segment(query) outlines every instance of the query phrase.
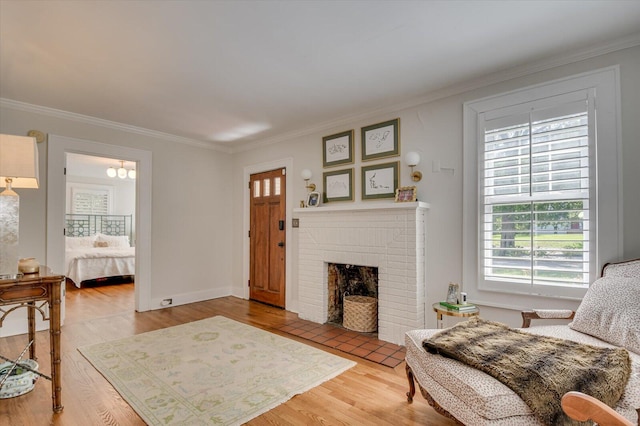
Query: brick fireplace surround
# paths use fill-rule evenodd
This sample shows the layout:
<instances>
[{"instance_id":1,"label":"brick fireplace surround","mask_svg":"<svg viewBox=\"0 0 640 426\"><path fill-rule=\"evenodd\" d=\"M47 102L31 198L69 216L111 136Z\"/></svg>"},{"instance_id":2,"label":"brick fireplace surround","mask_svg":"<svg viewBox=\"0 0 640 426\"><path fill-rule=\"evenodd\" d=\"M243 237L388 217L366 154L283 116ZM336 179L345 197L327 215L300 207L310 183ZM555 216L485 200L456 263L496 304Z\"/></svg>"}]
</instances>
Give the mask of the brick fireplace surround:
<instances>
[{"instance_id":1,"label":"brick fireplace surround","mask_svg":"<svg viewBox=\"0 0 640 426\"><path fill-rule=\"evenodd\" d=\"M293 209L294 215L300 219L298 238L298 266L299 318L319 323L327 323L328 305L327 263L337 263L378 267L378 339L397 344L404 345L404 332L425 326L425 254L426 234L425 217L429 204L420 202L402 203L369 203Z\"/></svg>"}]
</instances>

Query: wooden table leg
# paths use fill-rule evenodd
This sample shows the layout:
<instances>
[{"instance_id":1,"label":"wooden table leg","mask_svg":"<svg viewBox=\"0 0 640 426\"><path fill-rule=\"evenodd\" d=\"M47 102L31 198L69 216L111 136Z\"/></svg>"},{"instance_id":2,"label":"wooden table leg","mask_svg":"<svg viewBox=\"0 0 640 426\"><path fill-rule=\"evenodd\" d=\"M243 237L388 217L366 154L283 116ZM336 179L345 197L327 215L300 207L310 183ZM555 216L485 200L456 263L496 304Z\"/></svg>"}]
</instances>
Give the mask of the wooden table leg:
<instances>
[{"instance_id":1,"label":"wooden table leg","mask_svg":"<svg viewBox=\"0 0 640 426\"><path fill-rule=\"evenodd\" d=\"M29 355L30 359L37 360L36 353L36 348L35 331L36 327L35 316L35 302L27 302L28 332L28 338L32 343L29 350Z\"/></svg>"},{"instance_id":2,"label":"wooden table leg","mask_svg":"<svg viewBox=\"0 0 640 426\"><path fill-rule=\"evenodd\" d=\"M61 359L60 346L61 324L60 318L61 300L61 286L59 282L51 286L51 293L49 297L50 338L51 354L52 399L53 411L59 413L63 411L63 407L61 397Z\"/></svg>"}]
</instances>

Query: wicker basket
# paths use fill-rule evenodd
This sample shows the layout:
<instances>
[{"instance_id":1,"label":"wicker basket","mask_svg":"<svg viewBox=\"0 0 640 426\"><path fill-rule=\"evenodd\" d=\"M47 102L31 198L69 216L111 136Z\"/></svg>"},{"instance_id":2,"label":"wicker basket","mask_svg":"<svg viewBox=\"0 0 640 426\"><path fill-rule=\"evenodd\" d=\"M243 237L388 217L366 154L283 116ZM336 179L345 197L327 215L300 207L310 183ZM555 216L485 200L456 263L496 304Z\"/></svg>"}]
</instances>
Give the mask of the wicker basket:
<instances>
[{"instance_id":1,"label":"wicker basket","mask_svg":"<svg viewBox=\"0 0 640 426\"><path fill-rule=\"evenodd\" d=\"M343 303L343 326L348 329L361 332L374 332L377 328L377 299L372 297L362 296L345 296Z\"/></svg>"}]
</instances>

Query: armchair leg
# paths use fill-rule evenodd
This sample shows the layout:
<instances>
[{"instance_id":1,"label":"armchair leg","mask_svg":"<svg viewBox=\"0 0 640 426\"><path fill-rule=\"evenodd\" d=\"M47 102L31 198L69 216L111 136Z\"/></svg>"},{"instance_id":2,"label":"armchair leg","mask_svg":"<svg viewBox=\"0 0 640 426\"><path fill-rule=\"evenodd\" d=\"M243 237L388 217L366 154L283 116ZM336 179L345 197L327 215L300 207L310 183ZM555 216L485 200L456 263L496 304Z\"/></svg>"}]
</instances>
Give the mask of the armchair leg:
<instances>
[{"instance_id":1,"label":"armchair leg","mask_svg":"<svg viewBox=\"0 0 640 426\"><path fill-rule=\"evenodd\" d=\"M409 392L406 393L408 403L412 403L415 394L416 388L415 390L414 376L412 371L409 365L405 363L405 367L407 378L409 382Z\"/></svg>"}]
</instances>

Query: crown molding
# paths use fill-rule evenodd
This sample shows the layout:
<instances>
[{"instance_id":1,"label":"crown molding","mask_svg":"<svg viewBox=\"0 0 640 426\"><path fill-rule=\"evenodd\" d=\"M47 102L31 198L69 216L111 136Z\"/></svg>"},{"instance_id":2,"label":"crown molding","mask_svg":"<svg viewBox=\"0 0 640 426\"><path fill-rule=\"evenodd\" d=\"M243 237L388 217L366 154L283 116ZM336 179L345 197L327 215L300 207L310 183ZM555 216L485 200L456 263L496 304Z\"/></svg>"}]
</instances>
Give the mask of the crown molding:
<instances>
[{"instance_id":1,"label":"crown molding","mask_svg":"<svg viewBox=\"0 0 640 426\"><path fill-rule=\"evenodd\" d=\"M231 153L231 149L216 144L174 135L126 124L56 109L27 103L4 98L0 98L0 107L34 113L76 122L93 125L126 132L155 138L167 141L208 149L219 151L227 153Z\"/></svg>"}]
</instances>

